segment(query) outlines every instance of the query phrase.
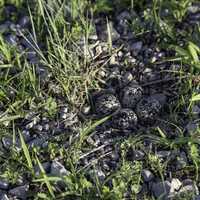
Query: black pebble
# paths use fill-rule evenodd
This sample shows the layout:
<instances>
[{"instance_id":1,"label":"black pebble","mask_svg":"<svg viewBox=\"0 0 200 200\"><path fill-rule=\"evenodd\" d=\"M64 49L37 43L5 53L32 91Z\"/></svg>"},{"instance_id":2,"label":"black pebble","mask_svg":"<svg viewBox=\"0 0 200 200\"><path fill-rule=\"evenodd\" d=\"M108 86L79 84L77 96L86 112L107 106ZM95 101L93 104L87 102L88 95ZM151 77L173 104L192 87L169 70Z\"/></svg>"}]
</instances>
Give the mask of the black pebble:
<instances>
[{"instance_id":1,"label":"black pebble","mask_svg":"<svg viewBox=\"0 0 200 200\"><path fill-rule=\"evenodd\" d=\"M25 28L29 26L30 24L30 20L28 16L24 16L19 19L18 24L21 26L19 27Z\"/></svg>"}]
</instances>

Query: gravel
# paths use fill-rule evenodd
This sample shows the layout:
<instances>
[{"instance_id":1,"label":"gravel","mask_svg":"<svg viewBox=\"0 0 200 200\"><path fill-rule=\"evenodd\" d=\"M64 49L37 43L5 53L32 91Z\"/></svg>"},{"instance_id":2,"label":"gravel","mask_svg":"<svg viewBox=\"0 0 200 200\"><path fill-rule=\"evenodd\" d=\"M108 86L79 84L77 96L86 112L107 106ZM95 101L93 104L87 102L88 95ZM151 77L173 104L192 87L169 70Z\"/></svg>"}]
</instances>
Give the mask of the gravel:
<instances>
[{"instance_id":1,"label":"gravel","mask_svg":"<svg viewBox=\"0 0 200 200\"><path fill-rule=\"evenodd\" d=\"M145 182L149 182L153 180L154 176L152 172L151 171L147 169L143 169L141 175L142 173L142 176Z\"/></svg>"},{"instance_id":2,"label":"gravel","mask_svg":"<svg viewBox=\"0 0 200 200\"><path fill-rule=\"evenodd\" d=\"M63 176L67 176L69 173L65 167L59 162L57 161L53 161L51 165L50 174L53 176L61 177Z\"/></svg>"},{"instance_id":3,"label":"gravel","mask_svg":"<svg viewBox=\"0 0 200 200\"><path fill-rule=\"evenodd\" d=\"M191 135L195 133L197 130L199 126L197 122L191 121L193 122L189 122L186 126L185 129L187 134Z\"/></svg>"},{"instance_id":4,"label":"gravel","mask_svg":"<svg viewBox=\"0 0 200 200\"><path fill-rule=\"evenodd\" d=\"M4 148L9 151L14 146L16 150L20 151L21 150L21 146L19 142L19 140L16 140L14 144L13 141L11 138L7 137L3 137L2 139L2 143Z\"/></svg>"},{"instance_id":5,"label":"gravel","mask_svg":"<svg viewBox=\"0 0 200 200\"><path fill-rule=\"evenodd\" d=\"M131 51L134 56L137 56L142 49L143 43L142 41L139 41L131 43L130 47L129 48L130 52Z\"/></svg>"},{"instance_id":6,"label":"gravel","mask_svg":"<svg viewBox=\"0 0 200 200\"><path fill-rule=\"evenodd\" d=\"M18 198L23 199L21 200L26 200L28 195L29 185L21 185L23 186L19 186L14 188L10 190L9 189L9 194Z\"/></svg>"},{"instance_id":7,"label":"gravel","mask_svg":"<svg viewBox=\"0 0 200 200\"><path fill-rule=\"evenodd\" d=\"M186 167L188 163L188 160L185 152L181 152L179 156L177 158L175 165L176 165L176 169L178 170L182 169Z\"/></svg>"},{"instance_id":8,"label":"gravel","mask_svg":"<svg viewBox=\"0 0 200 200\"><path fill-rule=\"evenodd\" d=\"M191 113L194 119L195 118L199 118L200 112L200 107L198 105L194 105L193 107L192 105Z\"/></svg>"},{"instance_id":9,"label":"gravel","mask_svg":"<svg viewBox=\"0 0 200 200\"><path fill-rule=\"evenodd\" d=\"M0 189L4 190L8 190L9 188L9 183L8 182L4 180L0 180Z\"/></svg>"},{"instance_id":10,"label":"gravel","mask_svg":"<svg viewBox=\"0 0 200 200\"><path fill-rule=\"evenodd\" d=\"M171 181L171 187L174 188L175 191L178 191L182 185L181 181L179 179L175 178L174 177Z\"/></svg>"},{"instance_id":11,"label":"gravel","mask_svg":"<svg viewBox=\"0 0 200 200\"><path fill-rule=\"evenodd\" d=\"M139 161L140 161L144 159L145 155L143 151L139 150L137 150L129 149L127 153L127 159L131 161L136 161L134 160Z\"/></svg>"},{"instance_id":12,"label":"gravel","mask_svg":"<svg viewBox=\"0 0 200 200\"><path fill-rule=\"evenodd\" d=\"M48 146L48 142L49 136L46 135L41 138L38 137L32 140L28 143L29 147L33 148L36 147L40 148L44 148Z\"/></svg>"},{"instance_id":13,"label":"gravel","mask_svg":"<svg viewBox=\"0 0 200 200\"><path fill-rule=\"evenodd\" d=\"M165 199L169 194L170 196L171 190L172 192L171 188L171 185L169 181L165 181L163 182L153 183L152 188L152 192L155 197L161 199Z\"/></svg>"},{"instance_id":14,"label":"gravel","mask_svg":"<svg viewBox=\"0 0 200 200\"><path fill-rule=\"evenodd\" d=\"M49 162L45 162L40 164L42 165L42 166L44 170L47 174L50 173L51 165L51 163ZM41 174L41 170L39 166L38 165L34 167L34 170L35 176L40 176Z\"/></svg>"},{"instance_id":15,"label":"gravel","mask_svg":"<svg viewBox=\"0 0 200 200\"><path fill-rule=\"evenodd\" d=\"M15 46L17 45L18 38L15 36L17 35L9 34L5 36L5 39L8 44Z\"/></svg>"},{"instance_id":16,"label":"gravel","mask_svg":"<svg viewBox=\"0 0 200 200\"><path fill-rule=\"evenodd\" d=\"M6 194L0 194L0 200L10 200Z\"/></svg>"},{"instance_id":17,"label":"gravel","mask_svg":"<svg viewBox=\"0 0 200 200\"><path fill-rule=\"evenodd\" d=\"M21 28L27 28L30 24L30 20L28 16L24 16L19 19L18 24L19 24Z\"/></svg>"},{"instance_id":18,"label":"gravel","mask_svg":"<svg viewBox=\"0 0 200 200\"><path fill-rule=\"evenodd\" d=\"M179 190L178 195L181 196L188 195L189 194L194 195L198 195L199 193L198 186L197 188L196 184L193 184L184 186Z\"/></svg>"},{"instance_id":19,"label":"gravel","mask_svg":"<svg viewBox=\"0 0 200 200\"><path fill-rule=\"evenodd\" d=\"M200 195L196 195L193 199L194 200L200 200Z\"/></svg>"},{"instance_id":20,"label":"gravel","mask_svg":"<svg viewBox=\"0 0 200 200\"><path fill-rule=\"evenodd\" d=\"M171 151L160 151L156 152L156 154L158 157L159 158L164 158L164 159L169 157L171 155Z\"/></svg>"},{"instance_id":21,"label":"gravel","mask_svg":"<svg viewBox=\"0 0 200 200\"><path fill-rule=\"evenodd\" d=\"M25 142L29 142L31 139L31 135L29 130L23 130L21 134L22 134L23 137Z\"/></svg>"}]
</instances>

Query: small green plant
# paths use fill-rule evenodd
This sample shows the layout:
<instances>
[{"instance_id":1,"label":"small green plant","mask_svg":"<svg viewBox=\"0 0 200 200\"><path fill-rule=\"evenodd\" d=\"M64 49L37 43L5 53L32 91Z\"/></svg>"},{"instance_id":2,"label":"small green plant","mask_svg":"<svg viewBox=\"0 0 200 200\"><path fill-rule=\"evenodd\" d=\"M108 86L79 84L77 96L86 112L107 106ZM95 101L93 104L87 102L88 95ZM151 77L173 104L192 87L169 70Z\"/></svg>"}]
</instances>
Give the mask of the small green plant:
<instances>
[{"instance_id":1,"label":"small green plant","mask_svg":"<svg viewBox=\"0 0 200 200\"><path fill-rule=\"evenodd\" d=\"M113 8L112 5L111 1L107 0L97 0L94 6L94 12L100 13L101 12L108 12L112 11Z\"/></svg>"},{"instance_id":2,"label":"small green plant","mask_svg":"<svg viewBox=\"0 0 200 200\"><path fill-rule=\"evenodd\" d=\"M184 64L188 65L192 71L196 69L198 71L200 68L200 62L199 58L200 54L200 49L197 45L190 41L189 41L186 47L185 48L173 45L171 45L171 48L175 50L177 55L176 59L177 58L178 59Z\"/></svg>"},{"instance_id":3,"label":"small green plant","mask_svg":"<svg viewBox=\"0 0 200 200\"><path fill-rule=\"evenodd\" d=\"M163 8L168 9L170 13L176 21L181 22L186 15L188 8L188 6L194 1L192 0L168 0L170 1L161 0L161 5Z\"/></svg>"},{"instance_id":4,"label":"small green plant","mask_svg":"<svg viewBox=\"0 0 200 200\"><path fill-rule=\"evenodd\" d=\"M49 97L46 101L45 106L44 104L44 108L48 113L48 115L52 117L56 115L55 114L57 113L57 104L55 100L56 99L54 99L51 97Z\"/></svg>"},{"instance_id":5,"label":"small green plant","mask_svg":"<svg viewBox=\"0 0 200 200\"><path fill-rule=\"evenodd\" d=\"M187 144L189 145L190 151L190 155L195 166L196 176L196 181L198 181L199 177L199 167L200 161L199 163L200 157L199 150L197 145L192 143Z\"/></svg>"}]
</instances>

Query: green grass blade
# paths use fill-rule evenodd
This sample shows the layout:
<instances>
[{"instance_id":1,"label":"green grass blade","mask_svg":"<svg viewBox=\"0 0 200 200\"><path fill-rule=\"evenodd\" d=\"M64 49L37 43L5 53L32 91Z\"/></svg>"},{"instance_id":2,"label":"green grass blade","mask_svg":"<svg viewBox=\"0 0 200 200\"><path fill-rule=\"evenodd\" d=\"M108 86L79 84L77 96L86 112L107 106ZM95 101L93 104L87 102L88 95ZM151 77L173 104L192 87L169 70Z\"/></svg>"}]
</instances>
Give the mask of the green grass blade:
<instances>
[{"instance_id":1,"label":"green grass blade","mask_svg":"<svg viewBox=\"0 0 200 200\"><path fill-rule=\"evenodd\" d=\"M52 197L53 198L55 199L55 195L53 191L53 189L49 181L49 179L45 172L45 171L42 165L36 155L36 159L38 164L43 176L43 179L48 189L50 194Z\"/></svg>"},{"instance_id":2,"label":"green grass blade","mask_svg":"<svg viewBox=\"0 0 200 200\"><path fill-rule=\"evenodd\" d=\"M164 132L158 127L157 128L157 129L162 138L166 138L166 136Z\"/></svg>"},{"instance_id":3,"label":"green grass blade","mask_svg":"<svg viewBox=\"0 0 200 200\"><path fill-rule=\"evenodd\" d=\"M31 158L29 153L28 148L21 133L19 132L21 144L25 157L27 161L28 165L31 170L33 170L33 166Z\"/></svg>"},{"instance_id":4,"label":"green grass blade","mask_svg":"<svg viewBox=\"0 0 200 200\"><path fill-rule=\"evenodd\" d=\"M108 116L104 117L104 118L97 121L90 126L83 130L81 133L82 136L87 136L90 132L91 134L91 130L92 132L96 127L100 125L109 119L111 116Z\"/></svg>"},{"instance_id":5,"label":"green grass blade","mask_svg":"<svg viewBox=\"0 0 200 200\"><path fill-rule=\"evenodd\" d=\"M5 116L1 118L0 119L0 123L7 122L5 121L10 121L21 118L21 115L16 115L12 116Z\"/></svg>"},{"instance_id":6,"label":"green grass blade","mask_svg":"<svg viewBox=\"0 0 200 200\"><path fill-rule=\"evenodd\" d=\"M188 52L189 51L191 56L196 64L197 62L198 64L199 60L197 50L197 49L193 43L189 42L188 48Z\"/></svg>"},{"instance_id":7,"label":"green grass blade","mask_svg":"<svg viewBox=\"0 0 200 200\"><path fill-rule=\"evenodd\" d=\"M199 101L200 101L200 94L196 94L198 95L193 96L190 101L192 102Z\"/></svg>"}]
</instances>

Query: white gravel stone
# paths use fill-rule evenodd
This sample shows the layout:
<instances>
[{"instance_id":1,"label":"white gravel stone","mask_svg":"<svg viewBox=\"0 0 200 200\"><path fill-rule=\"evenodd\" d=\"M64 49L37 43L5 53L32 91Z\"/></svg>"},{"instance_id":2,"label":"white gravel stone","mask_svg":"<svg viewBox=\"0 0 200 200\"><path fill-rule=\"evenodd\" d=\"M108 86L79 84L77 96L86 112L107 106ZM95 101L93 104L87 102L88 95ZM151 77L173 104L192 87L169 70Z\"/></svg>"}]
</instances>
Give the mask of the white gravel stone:
<instances>
[{"instance_id":1,"label":"white gravel stone","mask_svg":"<svg viewBox=\"0 0 200 200\"><path fill-rule=\"evenodd\" d=\"M147 169L142 170L142 174L141 172L143 178L145 182L150 182L154 177L153 173L149 170Z\"/></svg>"}]
</instances>

